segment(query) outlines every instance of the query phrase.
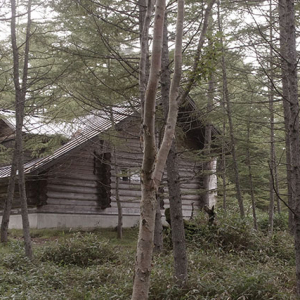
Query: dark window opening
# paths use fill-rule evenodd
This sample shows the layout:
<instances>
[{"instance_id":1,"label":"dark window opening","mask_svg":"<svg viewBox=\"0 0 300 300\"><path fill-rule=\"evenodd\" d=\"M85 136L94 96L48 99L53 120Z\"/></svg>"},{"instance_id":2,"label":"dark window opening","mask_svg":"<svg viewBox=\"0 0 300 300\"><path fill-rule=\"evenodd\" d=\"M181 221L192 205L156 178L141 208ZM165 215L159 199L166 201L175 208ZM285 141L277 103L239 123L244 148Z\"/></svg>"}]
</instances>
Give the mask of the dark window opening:
<instances>
[{"instance_id":1,"label":"dark window opening","mask_svg":"<svg viewBox=\"0 0 300 300\"><path fill-rule=\"evenodd\" d=\"M121 172L121 179L122 181L126 181L126 182L130 181L129 170L127 169L122 169Z\"/></svg>"},{"instance_id":2,"label":"dark window opening","mask_svg":"<svg viewBox=\"0 0 300 300\"><path fill-rule=\"evenodd\" d=\"M140 183L140 172L141 171L127 168L122 168L121 170L120 179L125 182L132 183Z\"/></svg>"},{"instance_id":3,"label":"dark window opening","mask_svg":"<svg viewBox=\"0 0 300 300\"><path fill-rule=\"evenodd\" d=\"M111 154L109 153L102 153L100 154L94 153L94 174L97 175L97 188L98 202L101 209L105 209L106 208L111 207Z\"/></svg>"}]
</instances>

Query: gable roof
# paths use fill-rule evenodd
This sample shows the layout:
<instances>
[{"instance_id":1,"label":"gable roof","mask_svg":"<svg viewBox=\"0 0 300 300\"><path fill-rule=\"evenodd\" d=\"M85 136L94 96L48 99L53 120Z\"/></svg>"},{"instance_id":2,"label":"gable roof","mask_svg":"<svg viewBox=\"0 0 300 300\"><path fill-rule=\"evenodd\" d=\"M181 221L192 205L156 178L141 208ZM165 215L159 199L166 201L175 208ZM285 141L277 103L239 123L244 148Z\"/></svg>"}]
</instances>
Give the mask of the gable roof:
<instances>
[{"instance_id":1,"label":"gable roof","mask_svg":"<svg viewBox=\"0 0 300 300\"><path fill-rule=\"evenodd\" d=\"M73 138L68 142L54 151L52 154L43 158L37 158L30 161L24 164L24 173L29 174L37 170L45 167L53 161L62 157L70 151L79 147L99 134L111 128L113 124L117 124L129 116L134 114L136 111L129 107L120 107L114 107L110 109L105 111L101 111L83 118L79 118L77 122L83 124L82 128L80 128L73 134ZM10 176L11 166L0 167L0 178L6 178Z\"/></svg>"},{"instance_id":2,"label":"gable roof","mask_svg":"<svg viewBox=\"0 0 300 300\"><path fill-rule=\"evenodd\" d=\"M24 170L25 174L29 174L47 167L56 160L61 158L71 151L79 147L99 134L104 132L128 117L137 113L139 111L132 105L124 105L122 106L118 106L110 107L100 111L97 111L87 116L75 119L72 126L64 126L64 128L70 130L67 132L68 136L72 136L71 140L62 146L55 150L52 154L42 158L36 158L24 164ZM189 124L187 131L191 130L191 125L193 122L196 131L201 127L200 133L202 140L204 135L203 124L199 126L199 118L201 115L194 101L188 96L188 98L184 105L181 106L178 117L178 121L184 128L184 123ZM11 166L0 167L0 179L10 177ZM218 134L217 130L212 125L213 133ZM41 132L43 132L42 126L38 126ZM35 122L31 122L31 124L39 124L36 120ZM57 134L60 129L55 128ZM34 129L27 131L33 133ZM29 129L29 124L26 128ZM36 127L31 127L36 129Z\"/></svg>"}]
</instances>

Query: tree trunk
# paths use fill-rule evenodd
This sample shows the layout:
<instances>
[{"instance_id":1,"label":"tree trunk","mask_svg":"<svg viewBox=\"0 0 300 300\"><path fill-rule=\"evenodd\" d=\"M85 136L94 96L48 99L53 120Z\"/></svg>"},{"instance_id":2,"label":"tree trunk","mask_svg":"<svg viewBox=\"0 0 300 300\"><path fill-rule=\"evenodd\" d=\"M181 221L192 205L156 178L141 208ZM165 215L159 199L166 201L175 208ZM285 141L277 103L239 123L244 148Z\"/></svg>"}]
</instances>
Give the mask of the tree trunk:
<instances>
[{"instance_id":1,"label":"tree trunk","mask_svg":"<svg viewBox=\"0 0 300 300\"><path fill-rule=\"evenodd\" d=\"M277 192L276 198L277 210L278 214L281 214L281 203L279 197L278 198L279 192L279 188L278 177L277 168L277 164L275 164L274 167L274 179L276 194ZM277 161L276 156L276 151L275 153L274 159L275 163Z\"/></svg>"},{"instance_id":2,"label":"tree trunk","mask_svg":"<svg viewBox=\"0 0 300 300\"><path fill-rule=\"evenodd\" d=\"M222 62L223 82L224 94L226 105L226 110L228 121L231 146L230 148L232 156L233 162L233 166L235 177L235 179L236 193L241 217L244 218L245 216L243 200L240 186L239 171L237 158L236 151L236 143L234 135L233 123L232 120L231 103L229 98L229 94L227 84L227 76L224 51L223 49Z\"/></svg>"},{"instance_id":3,"label":"tree trunk","mask_svg":"<svg viewBox=\"0 0 300 300\"><path fill-rule=\"evenodd\" d=\"M273 174L275 174L275 168L276 164L275 159L275 153L274 130L274 109L273 105L274 101L274 89L273 84L274 80L274 76L273 67L274 69L273 60L273 27L272 25L273 21L272 4L272 0L270 0L269 17L270 15L270 45L271 43L270 52L270 58L269 67L270 71L269 80L269 100L270 122L270 160L269 165L271 173L269 177L270 200L269 209L269 234L271 235L273 234L274 218L274 210L275 196L273 178Z\"/></svg>"},{"instance_id":4,"label":"tree trunk","mask_svg":"<svg viewBox=\"0 0 300 300\"><path fill-rule=\"evenodd\" d=\"M22 81L22 88L20 83L19 64L19 52L16 37L16 5L15 0L11 0L12 19L11 24L11 36L13 56L14 82L16 106L16 137L15 142L16 144L14 153L13 162L17 163L19 189L21 205L21 210L25 248L25 253L31 260L33 255L32 251L28 213L26 192L24 171L23 152L23 140L22 133L24 114L24 109L27 91L28 69L29 46L31 19L31 1L28 2L28 18L26 32L26 36L24 56L24 61Z\"/></svg>"},{"instance_id":5,"label":"tree trunk","mask_svg":"<svg viewBox=\"0 0 300 300\"><path fill-rule=\"evenodd\" d=\"M292 175L292 187L293 201L295 204L296 217L295 215L295 243L296 265L297 291L298 296L300 296L300 186L299 182L300 178L300 156L299 133L300 135L299 126L299 110L298 93L297 70L297 57L296 44L295 21L294 0L286 0L286 11L287 15L286 20L286 32L287 36L286 45L286 51L287 69L289 102L291 117L289 124L289 132L291 149Z\"/></svg>"},{"instance_id":6,"label":"tree trunk","mask_svg":"<svg viewBox=\"0 0 300 300\"><path fill-rule=\"evenodd\" d=\"M210 204L210 184L209 186L211 175L211 159L210 155L211 151L212 133L212 126L209 121L205 126L205 135L204 150L203 152L205 157L204 170L204 188L205 192L203 201L205 206L211 207ZM214 76L213 72L211 72L209 78L208 95L208 99L206 111L208 116L213 109L214 91L215 87ZM211 16L210 21L210 27L212 27L213 18ZM211 41L209 41L209 47L211 47Z\"/></svg>"},{"instance_id":7,"label":"tree trunk","mask_svg":"<svg viewBox=\"0 0 300 300\"><path fill-rule=\"evenodd\" d=\"M240 183L238 165L236 152L236 148L232 118L231 105L227 83L227 74L225 58L225 51L223 43L223 38L221 37L220 41L222 49L222 64L223 86L223 94L224 100L226 104L226 111L228 120L231 145L231 152L233 160L233 166L235 177L235 181L237 197L240 213L240 215L243 219L245 216L244 207L242 195L240 187ZM222 19L218 18L219 32L221 33L223 32L222 27L221 20Z\"/></svg>"},{"instance_id":8,"label":"tree trunk","mask_svg":"<svg viewBox=\"0 0 300 300\"><path fill-rule=\"evenodd\" d=\"M248 168L249 183L250 187L251 203L252 207L253 225L255 230L257 230L258 229L256 213L256 208L254 192L253 181L251 163L251 158L249 148L250 147L248 146L246 152ZM247 125L247 140L249 146L251 144L250 143L250 120L248 120Z\"/></svg>"},{"instance_id":9,"label":"tree trunk","mask_svg":"<svg viewBox=\"0 0 300 300\"><path fill-rule=\"evenodd\" d=\"M188 263L186 251L185 234L183 218L182 210L182 206L179 173L176 150L175 141L173 141L167 160L168 187L169 189L170 211L172 234L172 238L174 261L174 272L176 284L180 286L184 286L187 280L187 271Z\"/></svg>"},{"instance_id":10,"label":"tree trunk","mask_svg":"<svg viewBox=\"0 0 300 300\"><path fill-rule=\"evenodd\" d=\"M118 239L122 239L123 235L123 218L122 207L119 194L119 183L120 179L119 172L119 166L117 157L117 153L115 145L113 145L113 152L114 162L115 172L116 188L115 193L116 191L116 199L118 215L117 230L117 237ZM110 113L110 120L112 125L112 129L115 131L116 130L114 114L112 107L111 106ZM111 66L110 59L108 59L108 75L111 76ZM110 94L110 102L113 103L113 100Z\"/></svg>"},{"instance_id":11,"label":"tree trunk","mask_svg":"<svg viewBox=\"0 0 300 300\"><path fill-rule=\"evenodd\" d=\"M226 145L225 139L226 133L226 106L224 94L224 86L223 84L222 91L222 95L221 104L223 116L222 125L222 131L221 160L222 183L222 204L223 210L226 214L227 207L227 203L226 194L227 191L226 186ZM219 31L221 27L222 29L222 22L220 14L220 1L218 1L217 4L217 15Z\"/></svg>"},{"instance_id":12,"label":"tree trunk","mask_svg":"<svg viewBox=\"0 0 300 300\"><path fill-rule=\"evenodd\" d=\"M150 286L150 277L152 256L156 206L156 185L152 177L157 152L155 142L155 110L156 96L158 85L159 74L161 65L161 53L163 33L163 26L165 7L165 0L157 0L155 12L152 50L151 65L150 73L145 96L145 100L143 120L144 153L141 174L141 188L142 196L140 210L140 220L136 259L135 273L133 287L132 300L148 299L148 294ZM140 59L143 60L143 52ZM149 42L143 38L144 42ZM143 37L147 36L144 32Z\"/></svg>"},{"instance_id":13,"label":"tree trunk","mask_svg":"<svg viewBox=\"0 0 300 300\"><path fill-rule=\"evenodd\" d=\"M296 278L297 296L300 297L300 187L299 183L300 177L300 162L299 117L298 86L297 77L297 57L296 44L295 21L294 0L279 0L279 9L285 8L285 12L280 14L280 25L282 26L282 30L284 34L281 38L282 46L281 52L283 56L282 59L286 62L282 64L283 78L286 77L287 87L287 92L288 98L284 101L288 100L290 110L290 119L288 125L288 129L290 145L291 165L291 181L292 199L295 209L294 221L295 229L294 235L295 241L296 269Z\"/></svg>"},{"instance_id":14,"label":"tree trunk","mask_svg":"<svg viewBox=\"0 0 300 300\"><path fill-rule=\"evenodd\" d=\"M288 205L292 208L296 207L292 193L292 174L291 170L292 166L291 157L291 147L289 131L289 120L291 119L291 115L289 103L289 99L288 82L287 73L286 46L287 48L286 41L287 37L286 28L286 20L287 16L286 9L286 0L280 0L278 3L279 16L280 36L280 43L281 65L281 69L282 77L281 75L282 87L282 93L284 114L285 134L286 158L287 185L288 193ZM293 213L289 210L289 229L291 234L294 234L294 217Z\"/></svg>"},{"instance_id":15,"label":"tree trunk","mask_svg":"<svg viewBox=\"0 0 300 300\"><path fill-rule=\"evenodd\" d=\"M25 247L25 253L27 257L31 259L33 258L32 247L30 232L30 227L28 213L27 201L25 181L24 171L23 150L22 131L18 129L19 126L17 126L17 134L16 142L18 147L17 154L18 152L18 181L19 189L21 204L21 212L22 218L23 232ZM22 129L23 119L20 115L20 125Z\"/></svg>"},{"instance_id":16,"label":"tree trunk","mask_svg":"<svg viewBox=\"0 0 300 300\"><path fill-rule=\"evenodd\" d=\"M183 93L180 96L179 102L180 104L184 103L187 97L196 81L196 76L198 73L198 69L202 51L205 40L206 34L208 28L209 20L212 9L213 6L216 1L217 0L210 0L207 4L204 15L202 24L203 23L201 32L196 51L193 61L193 65L191 73L191 75L189 78Z\"/></svg>"},{"instance_id":17,"label":"tree trunk","mask_svg":"<svg viewBox=\"0 0 300 300\"><path fill-rule=\"evenodd\" d=\"M148 43L149 37L149 29L151 18L151 16L154 4L154 0L139 0L139 19L140 41L141 53L140 57L139 70L139 89L141 104L141 120L144 116L144 110L146 90L149 74L149 47Z\"/></svg>"},{"instance_id":18,"label":"tree trunk","mask_svg":"<svg viewBox=\"0 0 300 300\"><path fill-rule=\"evenodd\" d=\"M180 183L178 164L175 141L174 140L167 158L166 164L167 168L168 187L169 193L170 212L172 232L172 237L174 261L174 273L176 282L179 286L183 286L187 279L187 266L188 264L186 252L185 235L182 211L182 205ZM165 16L163 45L162 60L161 91L163 111L166 120L169 108L168 100L169 98L170 85L169 56L168 42L167 14Z\"/></svg>"},{"instance_id":19,"label":"tree trunk","mask_svg":"<svg viewBox=\"0 0 300 300\"><path fill-rule=\"evenodd\" d=\"M148 299L148 295L150 284L151 260L152 259L154 230L156 206L156 193L161 181L167 158L174 135L178 112L178 92L181 75L182 61L182 42L184 11L184 0L178 0L175 49L174 56L174 73L171 85L169 100L169 111L163 139L159 152L157 153L155 142L155 115L156 99L161 61L161 54L163 34L163 28L165 9L165 0L157 0L156 3L152 47L151 65L150 72L145 98L143 126L144 150L143 160L141 174L141 181L142 195L140 213L140 223L137 247L136 263L132 298L137 300Z\"/></svg>"}]
</instances>

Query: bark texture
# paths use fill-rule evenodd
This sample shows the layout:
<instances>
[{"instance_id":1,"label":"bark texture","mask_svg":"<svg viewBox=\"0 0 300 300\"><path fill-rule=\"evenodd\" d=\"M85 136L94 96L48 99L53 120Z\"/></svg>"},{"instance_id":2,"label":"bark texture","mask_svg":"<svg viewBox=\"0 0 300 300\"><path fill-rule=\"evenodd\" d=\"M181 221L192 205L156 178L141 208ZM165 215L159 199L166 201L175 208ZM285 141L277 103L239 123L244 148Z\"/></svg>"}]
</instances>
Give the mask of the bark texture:
<instances>
[{"instance_id":1,"label":"bark texture","mask_svg":"<svg viewBox=\"0 0 300 300\"><path fill-rule=\"evenodd\" d=\"M22 81L20 80L19 49L17 44L16 29L16 4L15 0L11 0L11 9L12 13L11 24L11 40L13 56L13 77L15 92L16 120L16 127L15 150L13 156L10 182L9 187L9 191L7 202L4 222L3 237L4 241L7 233L11 203L14 196L14 192L16 175L16 171L18 171L18 182L21 205L21 210L23 229L23 233L25 245L25 255L31 259L33 255L32 252L31 239L30 234L26 192L24 171L23 150L23 140L22 133L26 95L28 88L28 71L29 49L30 32L31 22L31 0L28 3L26 37L25 43L24 58Z\"/></svg>"},{"instance_id":2,"label":"bark texture","mask_svg":"<svg viewBox=\"0 0 300 300\"><path fill-rule=\"evenodd\" d=\"M157 153L155 141L155 107L158 84L159 74L161 66L161 53L163 34L163 25L165 9L165 0L158 0L156 4L154 23L151 65L149 78L145 98L143 122L144 153L141 174L141 183L142 195L140 213L140 217L139 234L137 246L136 263L134 280L132 298L137 300L148 299L148 295L150 284L151 261L152 261L154 231L156 207L156 187L153 181L152 175L155 164L156 154Z\"/></svg>"},{"instance_id":3,"label":"bark texture","mask_svg":"<svg viewBox=\"0 0 300 300\"><path fill-rule=\"evenodd\" d=\"M166 161L168 185L170 206L170 216L171 220L174 263L174 274L176 282L179 286L183 286L186 282L187 278L187 268L188 264L186 252L185 234L182 210L182 204L180 182L177 154L175 140L173 142ZM161 89L163 112L166 120L169 108L168 100L169 100L170 85L169 56L168 44L167 13L165 17L162 62Z\"/></svg>"},{"instance_id":4,"label":"bark texture","mask_svg":"<svg viewBox=\"0 0 300 300\"><path fill-rule=\"evenodd\" d=\"M187 280L187 273L188 263L186 251L185 233L184 226L183 216L182 211L182 206L180 184L180 180L178 166L176 149L175 142L173 142L169 153L167 159L168 186L169 190L170 211L172 234L173 251L174 261L174 274L176 283L180 286L184 286Z\"/></svg>"},{"instance_id":5,"label":"bark texture","mask_svg":"<svg viewBox=\"0 0 300 300\"><path fill-rule=\"evenodd\" d=\"M291 184L292 200L295 210L294 221L295 231L294 229L296 264L296 285L298 298L300 295L300 187L299 183L300 177L300 163L299 114L298 90L297 73L297 60L296 41L295 18L294 0L279 0L280 21L281 29L281 51L283 63L282 64L282 71L283 83L287 83L286 90L287 99L283 100L289 104L283 109L289 109L286 114L290 113L287 127L288 131L290 147L291 165Z\"/></svg>"},{"instance_id":6,"label":"bark texture","mask_svg":"<svg viewBox=\"0 0 300 300\"><path fill-rule=\"evenodd\" d=\"M280 43L281 65L281 69L282 77L281 75L282 89L282 93L284 114L285 134L286 158L287 185L288 195L288 205L293 209L295 205L294 200L292 193L292 175L291 164L292 166L291 157L291 147L289 131L289 121L291 118L290 108L289 101L289 95L287 65L287 60L286 56L287 48L286 17L287 19L286 4L286 0L280 0L278 3L279 18L280 34ZM291 234L294 234L294 217L293 213L289 210L289 229Z\"/></svg>"},{"instance_id":7,"label":"bark texture","mask_svg":"<svg viewBox=\"0 0 300 300\"><path fill-rule=\"evenodd\" d=\"M273 73L274 65L273 49L271 45L269 56L270 54L269 69L270 74L269 77L269 100L270 122L270 160L269 164L270 170L269 183L270 193L269 216L269 234L271 235L273 234L274 220L274 213L275 195L273 179L273 174L276 174L275 148L274 129L274 110L273 106L274 102L274 88L273 84L274 80L274 71ZM272 1L270 1L269 15L270 19L270 44L273 45L273 28L272 24L273 22Z\"/></svg>"},{"instance_id":8,"label":"bark texture","mask_svg":"<svg viewBox=\"0 0 300 300\"><path fill-rule=\"evenodd\" d=\"M167 157L174 135L178 111L178 106L177 99L180 79L181 75L182 55L182 37L183 31L184 1L180 0L178 2L176 32L174 67L174 75L172 80L169 101L169 112L167 122L161 147L157 156L157 151L155 143L155 112L156 96L161 65L161 54L163 34L163 28L165 9L165 0L157 0L155 12L150 73L145 98L143 126L144 152L141 174L142 188L142 195L140 211L140 222L137 249L135 273L132 298L137 300L148 299L148 295L150 284L151 261L152 257L155 218L156 208L156 193L161 181Z\"/></svg>"}]
</instances>

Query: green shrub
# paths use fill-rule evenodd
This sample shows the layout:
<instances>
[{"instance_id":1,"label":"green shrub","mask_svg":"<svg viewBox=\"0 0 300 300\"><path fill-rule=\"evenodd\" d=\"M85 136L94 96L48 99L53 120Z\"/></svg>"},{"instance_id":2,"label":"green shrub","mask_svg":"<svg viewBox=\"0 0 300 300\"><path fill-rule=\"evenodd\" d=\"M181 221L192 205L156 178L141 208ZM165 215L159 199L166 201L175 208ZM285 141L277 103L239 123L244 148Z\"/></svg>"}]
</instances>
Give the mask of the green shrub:
<instances>
[{"instance_id":1,"label":"green shrub","mask_svg":"<svg viewBox=\"0 0 300 300\"><path fill-rule=\"evenodd\" d=\"M245 253L254 260L264 263L272 257L279 259L291 265L295 264L293 240L287 231L275 231L272 237L266 236L265 233L253 229L252 220L247 218L243 219L233 215L219 215L217 226L209 226L196 220L197 228L194 233L187 236L187 242L190 247L207 251L213 250L222 253L228 253L242 255Z\"/></svg>"},{"instance_id":2,"label":"green shrub","mask_svg":"<svg viewBox=\"0 0 300 300\"><path fill-rule=\"evenodd\" d=\"M114 261L118 260L118 257L116 248L113 248L108 245L108 241L100 241L96 234L87 234L75 233L71 238L65 239L62 243L58 243L55 245L50 245L44 248L41 254L40 259L42 261L51 261L57 264L62 265L75 265L79 266L84 267L91 265L101 264L110 261Z\"/></svg>"},{"instance_id":3,"label":"green shrub","mask_svg":"<svg viewBox=\"0 0 300 300\"><path fill-rule=\"evenodd\" d=\"M273 230L276 231L281 231L288 230L288 217L287 213L283 213L279 214L275 214L274 216L273 225ZM264 215L264 217L258 219L258 226L260 230L266 233L268 232L269 228L269 219L268 215Z\"/></svg>"},{"instance_id":4,"label":"green shrub","mask_svg":"<svg viewBox=\"0 0 300 300\"><path fill-rule=\"evenodd\" d=\"M162 253L154 255L149 300L170 300L255 299L272 299L289 300L294 299L295 275L295 268L293 240L286 231L276 231L272 237L263 234L252 229L252 223L250 219L241 220L237 217L230 215L226 216L220 215L216 226L209 227L203 218L201 222L193 221L199 228L194 235L190 234L187 244L188 266L188 282L184 288L180 288L174 284L173 271L174 264L172 251L167 249ZM92 233L87 232L60 234L55 239L51 238L48 243L44 243L44 236L41 232L43 243L34 244L35 261L31 262L24 258L24 247L21 241L13 241L4 246L0 245L3 255L0 261L0 299L29 299L33 300L54 299L131 299L134 264L134 257L136 245L136 231L132 231L120 241L116 239L111 230Z\"/></svg>"},{"instance_id":5,"label":"green shrub","mask_svg":"<svg viewBox=\"0 0 300 300\"><path fill-rule=\"evenodd\" d=\"M259 237L259 233L254 230L250 220L246 219L242 219L238 217L234 216L223 216L221 215L218 219L217 225L209 226L206 224L198 224L198 228L193 235L189 236L190 243L197 247L201 247L201 249L210 249L215 248L220 250L229 252L232 251L243 251L247 249L257 249L257 244Z\"/></svg>"}]
</instances>

